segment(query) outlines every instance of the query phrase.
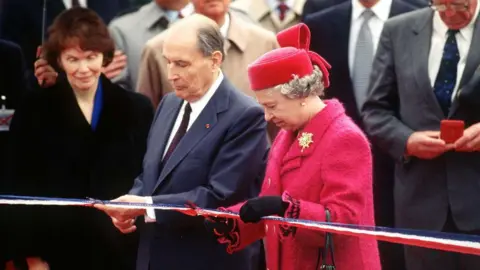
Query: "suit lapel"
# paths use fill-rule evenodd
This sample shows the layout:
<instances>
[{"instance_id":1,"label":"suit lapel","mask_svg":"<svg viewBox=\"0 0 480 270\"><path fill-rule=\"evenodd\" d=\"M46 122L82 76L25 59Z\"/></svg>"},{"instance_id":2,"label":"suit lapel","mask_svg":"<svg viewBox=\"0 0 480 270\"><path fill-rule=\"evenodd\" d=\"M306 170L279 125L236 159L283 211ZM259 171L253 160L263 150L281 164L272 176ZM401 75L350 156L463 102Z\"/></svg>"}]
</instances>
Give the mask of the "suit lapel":
<instances>
[{"instance_id":1,"label":"suit lapel","mask_svg":"<svg viewBox=\"0 0 480 270\"><path fill-rule=\"evenodd\" d=\"M433 14L433 10L427 12L417 21L413 28L413 35L414 33L413 41L415 50L411 51L411 57L413 64L415 80L416 80L419 91L425 91L425 95L427 96L426 101L433 111L441 120L444 116L440 106L435 96L429 76L428 68L430 47L433 28L432 22Z\"/></svg>"},{"instance_id":2,"label":"suit lapel","mask_svg":"<svg viewBox=\"0 0 480 270\"><path fill-rule=\"evenodd\" d=\"M228 90L227 81L224 79L214 95L182 139L164 166L161 172L158 180L153 190L153 193L172 171L188 154L216 125L217 121L217 114L222 111L225 110L228 103ZM164 137L168 140L169 133Z\"/></svg>"},{"instance_id":3,"label":"suit lapel","mask_svg":"<svg viewBox=\"0 0 480 270\"><path fill-rule=\"evenodd\" d=\"M480 28L479 26L480 20L477 18L475 25L475 28L474 33L472 37L472 42L471 42L468 54L465 68L463 73L461 79L459 86L461 87L466 83L468 82L479 65L480 63Z\"/></svg>"},{"instance_id":4,"label":"suit lapel","mask_svg":"<svg viewBox=\"0 0 480 270\"><path fill-rule=\"evenodd\" d=\"M165 113L160 113L158 117L155 122L156 123L154 126L155 130L152 134L151 137L156 139L149 141L148 152L147 151L148 157L144 160L151 160L150 165L153 171L152 174L157 177L162 173L158 171L163 158L163 153L165 152L165 148L168 141L179 111L184 101L176 97L172 97L173 100L171 102L165 102L165 106L170 106L165 108ZM154 185L156 186L158 181L149 186L146 190L154 192Z\"/></svg>"},{"instance_id":5,"label":"suit lapel","mask_svg":"<svg viewBox=\"0 0 480 270\"><path fill-rule=\"evenodd\" d=\"M478 17L475 24L475 28L467 57L467 59L463 74L462 75L456 97L454 99L449 114L449 118L453 116L456 112L459 106L458 96L466 84L471 80L472 76L479 67L480 65L480 52L478 48L480 48L480 25L479 27L480 21Z\"/></svg>"}]
</instances>

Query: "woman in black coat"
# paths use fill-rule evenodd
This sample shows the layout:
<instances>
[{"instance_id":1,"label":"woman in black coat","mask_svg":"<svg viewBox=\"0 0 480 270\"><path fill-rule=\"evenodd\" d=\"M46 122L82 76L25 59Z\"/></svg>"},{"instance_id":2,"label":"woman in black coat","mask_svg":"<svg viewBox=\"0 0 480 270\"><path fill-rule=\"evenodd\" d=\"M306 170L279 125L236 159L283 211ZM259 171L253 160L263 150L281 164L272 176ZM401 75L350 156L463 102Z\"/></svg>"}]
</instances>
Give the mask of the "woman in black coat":
<instances>
[{"instance_id":1,"label":"woman in black coat","mask_svg":"<svg viewBox=\"0 0 480 270\"><path fill-rule=\"evenodd\" d=\"M141 173L143 156L146 149L146 141L153 116L153 107L147 98L139 94L129 92L111 83L100 71L112 61L114 45L107 28L95 12L82 8L72 8L59 15L49 30L49 39L43 46L44 59L62 72L54 86L35 90L27 96L24 102L16 112L11 125L14 155L11 178L16 194L51 197L113 199L128 192L135 178ZM53 269L119 269L134 270L137 235L123 235L114 228L109 217L93 208L59 207L25 207L19 219L16 236L19 244L16 248L17 256L28 257L30 262L44 261Z\"/></svg>"}]
</instances>

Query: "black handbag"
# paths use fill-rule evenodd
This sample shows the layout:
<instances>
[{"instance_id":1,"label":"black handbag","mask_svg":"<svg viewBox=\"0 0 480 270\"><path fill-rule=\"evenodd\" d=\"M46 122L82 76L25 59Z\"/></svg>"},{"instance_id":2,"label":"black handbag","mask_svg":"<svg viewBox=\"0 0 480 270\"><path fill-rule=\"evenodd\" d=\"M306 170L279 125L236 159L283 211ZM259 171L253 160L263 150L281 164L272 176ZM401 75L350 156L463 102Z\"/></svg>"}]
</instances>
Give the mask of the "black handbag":
<instances>
[{"instance_id":1,"label":"black handbag","mask_svg":"<svg viewBox=\"0 0 480 270\"><path fill-rule=\"evenodd\" d=\"M326 232L325 235L325 244L323 248L320 248L319 253L319 257L317 263L317 269L321 259L322 264L321 264L319 269L324 270L335 270L334 250L333 239L331 233ZM330 222L330 213L328 209L325 209L326 219L326 223ZM329 259L330 257L330 261L328 261Z\"/></svg>"}]
</instances>

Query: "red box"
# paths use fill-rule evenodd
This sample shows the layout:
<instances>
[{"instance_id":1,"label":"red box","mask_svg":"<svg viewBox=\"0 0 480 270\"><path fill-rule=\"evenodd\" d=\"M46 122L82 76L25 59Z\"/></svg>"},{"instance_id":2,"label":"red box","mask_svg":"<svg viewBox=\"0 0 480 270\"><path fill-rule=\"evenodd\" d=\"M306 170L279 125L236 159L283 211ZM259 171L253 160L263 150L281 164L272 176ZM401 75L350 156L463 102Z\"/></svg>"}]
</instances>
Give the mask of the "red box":
<instances>
[{"instance_id":1,"label":"red box","mask_svg":"<svg viewBox=\"0 0 480 270\"><path fill-rule=\"evenodd\" d=\"M449 144L453 143L463 136L464 128L464 121L458 120L443 120L441 121L440 134L440 138L445 141L445 143Z\"/></svg>"}]
</instances>

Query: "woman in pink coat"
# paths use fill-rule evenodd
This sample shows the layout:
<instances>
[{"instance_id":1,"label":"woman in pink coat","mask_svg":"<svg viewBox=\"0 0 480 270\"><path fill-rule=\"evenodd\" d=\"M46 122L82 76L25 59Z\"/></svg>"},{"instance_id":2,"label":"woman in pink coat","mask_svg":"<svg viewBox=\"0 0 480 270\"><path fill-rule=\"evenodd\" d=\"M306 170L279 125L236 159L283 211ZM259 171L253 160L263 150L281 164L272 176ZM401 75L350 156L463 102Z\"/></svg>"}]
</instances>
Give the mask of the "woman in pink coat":
<instances>
[{"instance_id":1,"label":"woman in pink coat","mask_svg":"<svg viewBox=\"0 0 480 270\"><path fill-rule=\"evenodd\" d=\"M317 270L322 264L331 265L330 257L325 261L320 256L325 244L325 234L317 231L277 225L261 219L265 216L274 215L291 218L325 222L327 208L331 217L330 222L374 226L372 187L372 164L369 143L361 131L345 113L343 106L336 100L323 101L319 97L329 85L328 74L329 64L315 53L308 51L310 32L306 25L298 24L278 34L278 41L284 47L265 54L254 62L248 70L251 87L254 91L258 100L265 108L265 119L273 122L282 129L273 143L269 156L265 179L260 196L227 209L240 213L241 220L225 219L218 218L207 222L207 227L214 230L220 242L226 243L228 252L235 252L260 239L265 238L267 264L268 270ZM373 239L339 235L333 235L336 270L379 270L380 266L377 244Z\"/></svg>"}]
</instances>

